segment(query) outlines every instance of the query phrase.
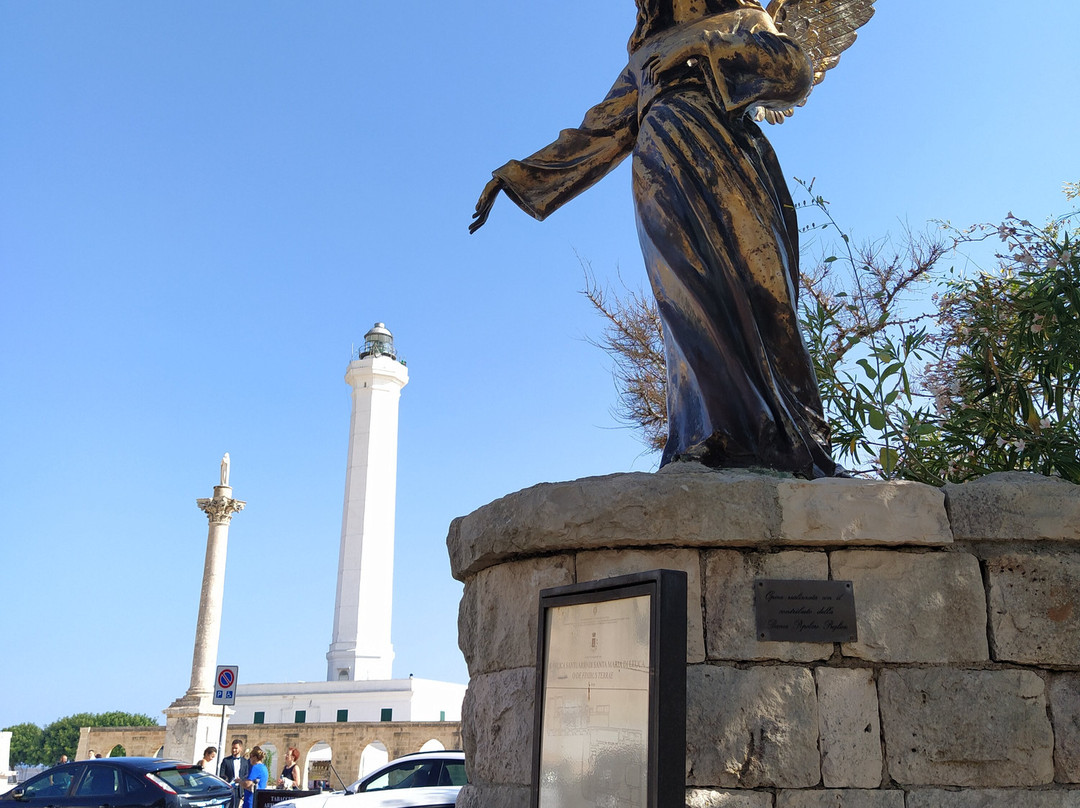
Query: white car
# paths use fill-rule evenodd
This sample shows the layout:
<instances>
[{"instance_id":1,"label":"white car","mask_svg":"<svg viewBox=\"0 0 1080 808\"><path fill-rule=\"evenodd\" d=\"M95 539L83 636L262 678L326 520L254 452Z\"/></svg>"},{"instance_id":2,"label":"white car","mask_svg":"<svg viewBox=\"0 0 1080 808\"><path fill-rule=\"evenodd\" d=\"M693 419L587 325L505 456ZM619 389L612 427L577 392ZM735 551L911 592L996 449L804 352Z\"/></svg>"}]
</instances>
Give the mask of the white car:
<instances>
[{"instance_id":1,"label":"white car","mask_svg":"<svg viewBox=\"0 0 1080 808\"><path fill-rule=\"evenodd\" d=\"M414 753L392 761L349 786L344 792L327 793L278 802L272 808L453 808L461 787L467 783L463 751L439 751Z\"/></svg>"}]
</instances>

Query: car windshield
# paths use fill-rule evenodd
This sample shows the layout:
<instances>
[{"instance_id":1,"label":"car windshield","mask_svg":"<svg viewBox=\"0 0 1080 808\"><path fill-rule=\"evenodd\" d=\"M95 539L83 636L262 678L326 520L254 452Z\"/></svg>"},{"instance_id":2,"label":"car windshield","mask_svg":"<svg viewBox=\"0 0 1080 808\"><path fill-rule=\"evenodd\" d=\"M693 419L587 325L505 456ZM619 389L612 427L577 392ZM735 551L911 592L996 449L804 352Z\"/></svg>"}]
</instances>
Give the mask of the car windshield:
<instances>
[{"instance_id":1,"label":"car windshield","mask_svg":"<svg viewBox=\"0 0 1080 808\"><path fill-rule=\"evenodd\" d=\"M191 794L202 793L220 788L225 784L218 778L194 765L163 769L155 771L153 775L165 782L180 794Z\"/></svg>"}]
</instances>

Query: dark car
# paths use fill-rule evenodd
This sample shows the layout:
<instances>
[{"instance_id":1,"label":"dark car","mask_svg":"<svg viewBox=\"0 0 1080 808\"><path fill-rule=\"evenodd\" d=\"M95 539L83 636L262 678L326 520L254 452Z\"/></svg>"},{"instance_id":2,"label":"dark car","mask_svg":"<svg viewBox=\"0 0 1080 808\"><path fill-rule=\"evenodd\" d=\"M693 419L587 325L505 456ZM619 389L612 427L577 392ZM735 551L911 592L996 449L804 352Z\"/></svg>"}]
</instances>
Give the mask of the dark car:
<instances>
[{"instance_id":1,"label":"dark car","mask_svg":"<svg viewBox=\"0 0 1080 808\"><path fill-rule=\"evenodd\" d=\"M234 808L234 791L228 783L192 764L154 758L102 758L58 765L31 779L0 797L0 808Z\"/></svg>"}]
</instances>

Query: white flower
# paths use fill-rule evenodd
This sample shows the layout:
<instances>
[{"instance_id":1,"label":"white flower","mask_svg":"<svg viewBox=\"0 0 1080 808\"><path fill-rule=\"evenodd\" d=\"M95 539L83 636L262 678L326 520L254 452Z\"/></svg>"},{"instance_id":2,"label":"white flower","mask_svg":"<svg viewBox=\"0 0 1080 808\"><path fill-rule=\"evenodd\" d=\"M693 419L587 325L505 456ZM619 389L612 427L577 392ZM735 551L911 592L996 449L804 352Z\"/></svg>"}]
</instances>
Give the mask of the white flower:
<instances>
[{"instance_id":1,"label":"white flower","mask_svg":"<svg viewBox=\"0 0 1080 808\"><path fill-rule=\"evenodd\" d=\"M1006 445L1006 442L1003 438L999 437L995 440L997 445L1000 449Z\"/></svg>"},{"instance_id":2,"label":"white flower","mask_svg":"<svg viewBox=\"0 0 1080 808\"><path fill-rule=\"evenodd\" d=\"M1013 445L1017 450L1022 451L1026 448L1026 443L1021 439L1013 442L1012 446Z\"/></svg>"},{"instance_id":3,"label":"white flower","mask_svg":"<svg viewBox=\"0 0 1080 808\"><path fill-rule=\"evenodd\" d=\"M1051 427L1051 421L1047 418L1042 418L1039 423L1041 428L1045 429Z\"/></svg>"}]
</instances>

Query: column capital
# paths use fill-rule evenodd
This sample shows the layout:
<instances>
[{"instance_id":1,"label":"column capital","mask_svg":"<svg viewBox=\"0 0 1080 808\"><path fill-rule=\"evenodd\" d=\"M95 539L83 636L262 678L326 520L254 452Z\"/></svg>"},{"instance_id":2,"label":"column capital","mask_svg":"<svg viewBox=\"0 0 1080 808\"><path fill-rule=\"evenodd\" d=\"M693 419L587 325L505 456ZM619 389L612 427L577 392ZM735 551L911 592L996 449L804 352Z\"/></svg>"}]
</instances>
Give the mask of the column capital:
<instances>
[{"instance_id":1,"label":"column capital","mask_svg":"<svg viewBox=\"0 0 1080 808\"><path fill-rule=\"evenodd\" d=\"M230 496L232 491L231 487L223 485L215 486L213 498L200 498L196 500L197 506L206 513L211 524L229 524L233 514L244 509L246 502L234 499Z\"/></svg>"}]
</instances>

